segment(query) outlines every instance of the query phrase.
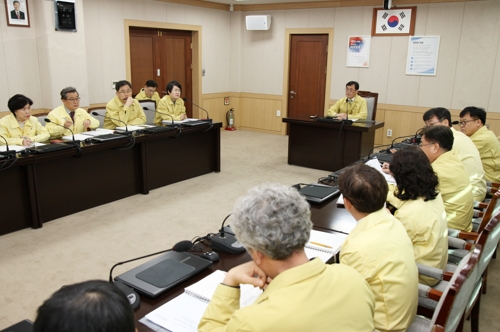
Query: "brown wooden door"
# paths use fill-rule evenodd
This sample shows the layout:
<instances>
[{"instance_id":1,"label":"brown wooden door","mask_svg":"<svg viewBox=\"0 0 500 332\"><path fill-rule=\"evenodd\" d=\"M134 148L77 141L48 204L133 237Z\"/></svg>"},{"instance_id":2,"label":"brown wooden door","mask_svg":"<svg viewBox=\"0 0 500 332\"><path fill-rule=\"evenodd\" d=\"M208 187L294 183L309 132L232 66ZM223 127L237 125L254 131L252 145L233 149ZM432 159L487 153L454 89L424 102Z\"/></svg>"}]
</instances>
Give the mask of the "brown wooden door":
<instances>
[{"instance_id":1,"label":"brown wooden door","mask_svg":"<svg viewBox=\"0 0 500 332\"><path fill-rule=\"evenodd\" d=\"M325 95L328 41L328 35L323 34L319 35L291 35L288 101L288 118L306 118L311 115L317 115L322 116L324 113Z\"/></svg>"},{"instance_id":2,"label":"brown wooden door","mask_svg":"<svg viewBox=\"0 0 500 332\"><path fill-rule=\"evenodd\" d=\"M176 80L182 85L182 96L192 101L192 70L191 31L184 31L130 27L130 49L132 83L133 87L133 93L137 94L144 85L147 80L152 79L158 83L158 88L157 90L162 98L166 93L166 86L169 81ZM188 117L192 117L192 105L188 102L185 104Z\"/></svg>"}]
</instances>

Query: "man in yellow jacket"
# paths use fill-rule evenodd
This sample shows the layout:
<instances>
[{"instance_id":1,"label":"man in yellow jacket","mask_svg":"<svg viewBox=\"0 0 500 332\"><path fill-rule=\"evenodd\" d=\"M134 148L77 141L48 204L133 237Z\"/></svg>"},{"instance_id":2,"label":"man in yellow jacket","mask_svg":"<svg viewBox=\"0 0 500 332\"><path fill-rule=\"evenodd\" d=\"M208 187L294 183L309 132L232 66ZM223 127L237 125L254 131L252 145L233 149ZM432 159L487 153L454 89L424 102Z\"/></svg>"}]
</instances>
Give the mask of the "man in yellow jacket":
<instances>
[{"instance_id":1,"label":"man in yellow jacket","mask_svg":"<svg viewBox=\"0 0 500 332\"><path fill-rule=\"evenodd\" d=\"M358 95L359 86L358 82L351 81L346 84L346 98L341 98L327 111L326 116L329 117L336 117L340 119L359 119L366 120L367 116L367 105L366 100Z\"/></svg>"},{"instance_id":2,"label":"man in yellow jacket","mask_svg":"<svg viewBox=\"0 0 500 332\"><path fill-rule=\"evenodd\" d=\"M485 173L486 180L493 182L500 182L500 143L494 133L485 126L486 118L486 114L485 110L477 107L466 107L460 114L460 124L461 130L465 135L469 136L472 141L476 146L479 152Z\"/></svg>"},{"instance_id":3,"label":"man in yellow jacket","mask_svg":"<svg viewBox=\"0 0 500 332\"><path fill-rule=\"evenodd\" d=\"M51 122L47 122L45 125L50 134L52 139L72 135L72 131L75 134L79 134L87 131L90 129L95 129L99 127L99 121L93 117L85 110L79 107L80 99L78 91L73 87L66 87L60 92L62 105L54 109L48 114L47 118L51 120Z\"/></svg>"},{"instance_id":4,"label":"man in yellow jacket","mask_svg":"<svg viewBox=\"0 0 500 332\"><path fill-rule=\"evenodd\" d=\"M116 95L106 106L107 113L106 111L103 128L108 129L113 129L127 125L141 125L146 123L147 119L143 110L138 101L132 98L132 90L131 83L125 80L115 83Z\"/></svg>"},{"instance_id":5,"label":"man in yellow jacket","mask_svg":"<svg viewBox=\"0 0 500 332\"><path fill-rule=\"evenodd\" d=\"M158 84L153 80L148 80L145 85L141 90L135 97L135 99L140 101L143 100L154 100L157 106L161 99L157 91Z\"/></svg>"}]
</instances>

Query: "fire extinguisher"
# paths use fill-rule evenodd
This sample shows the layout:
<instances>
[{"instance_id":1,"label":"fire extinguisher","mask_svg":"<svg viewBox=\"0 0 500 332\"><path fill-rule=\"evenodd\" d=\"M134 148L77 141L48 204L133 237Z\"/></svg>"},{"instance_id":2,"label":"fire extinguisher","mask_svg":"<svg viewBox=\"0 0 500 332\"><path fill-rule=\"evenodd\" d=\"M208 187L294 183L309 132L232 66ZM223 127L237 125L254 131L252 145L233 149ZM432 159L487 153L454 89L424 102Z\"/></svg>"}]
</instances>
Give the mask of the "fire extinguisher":
<instances>
[{"instance_id":1,"label":"fire extinguisher","mask_svg":"<svg viewBox=\"0 0 500 332\"><path fill-rule=\"evenodd\" d=\"M226 114L226 116L227 124L228 124L225 128L225 130L233 131L237 129L234 126L234 111L232 107Z\"/></svg>"}]
</instances>

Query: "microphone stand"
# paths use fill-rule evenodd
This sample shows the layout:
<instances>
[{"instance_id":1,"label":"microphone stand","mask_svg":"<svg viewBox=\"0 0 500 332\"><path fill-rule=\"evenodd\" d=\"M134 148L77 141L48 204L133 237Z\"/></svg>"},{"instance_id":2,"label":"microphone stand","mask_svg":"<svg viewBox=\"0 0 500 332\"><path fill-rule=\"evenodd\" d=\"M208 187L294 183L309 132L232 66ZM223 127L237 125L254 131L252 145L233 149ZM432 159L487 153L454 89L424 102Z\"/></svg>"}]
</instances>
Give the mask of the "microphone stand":
<instances>
[{"instance_id":1,"label":"microphone stand","mask_svg":"<svg viewBox=\"0 0 500 332\"><path fill-rule=\"evenodd\" d=\"M213 126L212 119L210 119L208 111L200 106L194 103L186 98L181 98L186 102L188 102L197 107L201 109L206 112L207 116L207 119L201 119L201 121L207 121L205 122L210 123L210 126L203 132L205 132L213 128Z\"/></svg>"},{"instance_id":2,"label":"microphone stand","mask_svg":"<svg viewBox=\"0 0 500 332\"><path fill-rule=\"evenodd\" d=\"M81 150L80 141L75 139L74 133L72 129L66 127L55 122L50 120L49 118L45 118L44 121L48 123L52 123L53 124L64 128L65 129L69 130L72 134L72 145L74 145L77 149L77 153L76 157L79 158L81 158Z\"/></svg>"},{"instance_id":3,"label":"microphone stand","mask_svg":"<svg viewBox=\"0 0 500 332\"><path fill-rule=\"evenodd\" d=\"M0 155L6 156L7 160L0 168L0 171L5 170L13 166L17 161L16 151L14 150L9 150L8 142L7 142L6 138L0 135L1 138L5 141L6 147L6 151L2 151L1 150Z\"/></svg>"},{"instance_id":4,"label":"microphone stand","mask_svg":"<svg viewBox=\"0 0 500 332\"><path fill-rule=\"evenodd\" d=\"M129 133L127 124L123 121L119 119L112 118L108 116L104 115L101 115L94 111L93 113L92 111L92 115L106 118L110 118L109 119L118 121L124 124L126 129L125 135L126 135L130 137L130 142L122 148L116 149L122 151L127 150L131 148L135 145L135 137L130 133ZM121 134L119 131L117 133Z\"/></svg>"},{"instance_id":5,"label":"microphone stand","mask_svg":"<svg viewBox=\"0 0 500 332\"><path fill-rule=\"evenodd\" d=\"M167 113L161 112L154 110L150 110L149 108L145 107L142 109L145 110L152 112L158 113L160 114L169 116L171 118L171 122L172 121L170 126L171 126L178 129L178 132L175 137L172 138L177 138L180 134L182 131L182 127L180 124L179 126L175 125L173 117L169 114Z\"/></svg>"}]
</instances>

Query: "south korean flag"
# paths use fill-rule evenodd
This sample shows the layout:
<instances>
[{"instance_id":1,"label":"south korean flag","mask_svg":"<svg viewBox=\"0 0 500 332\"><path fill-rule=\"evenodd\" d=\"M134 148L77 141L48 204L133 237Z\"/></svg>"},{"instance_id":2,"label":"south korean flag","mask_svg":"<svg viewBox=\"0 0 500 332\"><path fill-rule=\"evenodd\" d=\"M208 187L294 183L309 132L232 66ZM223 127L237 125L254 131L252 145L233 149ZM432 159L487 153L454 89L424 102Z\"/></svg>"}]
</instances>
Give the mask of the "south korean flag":
<instances>
[{"instance_id":1,"label":"south korean flag","mask_svg":"<svg viewBox=\"0 0 500 332\"><path fill-rule=\"evenodd\" d=\"M412 11L412 9L408 8L406 9L377 10L377 14L376 29L375 34L410 34L410 26Z\"/></svg>"}]
</instances>

